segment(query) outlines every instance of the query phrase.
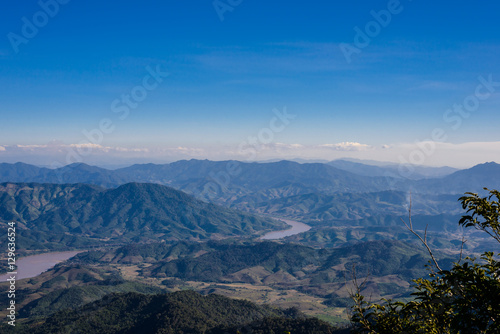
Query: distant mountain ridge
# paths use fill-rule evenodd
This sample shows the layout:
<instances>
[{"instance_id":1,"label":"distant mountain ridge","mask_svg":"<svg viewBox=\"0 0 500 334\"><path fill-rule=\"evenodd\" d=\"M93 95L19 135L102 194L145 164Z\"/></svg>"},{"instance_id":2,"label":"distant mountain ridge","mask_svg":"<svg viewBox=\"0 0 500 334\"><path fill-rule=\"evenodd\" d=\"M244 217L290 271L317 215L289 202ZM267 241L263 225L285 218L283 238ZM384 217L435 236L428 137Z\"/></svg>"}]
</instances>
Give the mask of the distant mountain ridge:
<instances>
[{"instance_id":1,"label":"distant mountain ridge","mask_svg":"<svg viewBox=\"0 0 500 334\"><path fill-rule=\"evenodd\" d=\"M445 166L441 167L414 166L404 165L405 170L411 168L412 172L404 175L400 175L399 170L400 165L395 163L386 163L352 159L339 159L328 162L328 164L337 168L352 172L353 173L366 176L390 176L400 178L408 178L414 180L443 177L460 170L455 168Z\"/></svg>"},{"instance_id":2,"label":"distant mountain ridge","mask_svg":"<svg viewBox=\"0 0 500 334\"><path fill-rule=\"evenodd\" d=\"M462 194L466 191L481 191L482 187L500 188L500 165L493 162L475 166L469 169L457 171L443 177L412 180L402 178L396 171L381 177L388 171L387 167L373 166L347 161L332 162L328 164L320 163L300 163L288 161L265 163L248 163L233 161L182 160L168 164L141 164L115 170L110 170L78 163L53 170L20 163L14 164L0 164L0 182L79 183L93 184L109 188L131 182L152 183L166 185L193 195L204 200L228 206L246 203L256 203L267 200L314 193L329 195L337 193L363 193L390 190L435 194ZM452 169L446 168L437 173L449 173ZM333 162L337 167L331 166Z\"/></svg>"},{"instance_id":3,"label":"distant mountain ridge","mask_svg":"<svg viewBox=\"0 0 500 334\"><path fill-rule=\"evenodd\" d=\"M82 183L93 184L105 187L113 187L127 182L113 171L81 163L75 163L55 169L51 169L44 167L39 167L19 162L14 164L0 163L0 182L19 182L56 183L60 184L71 183Z\"/></svg>"},{"instance_id":4,"label":"distant mountain ridge","mask_svg":"<svg viewBox=\"0 0 500 334\"><path fill-rule=\"evenodd\" d=\"M83 164L74 164L53 170L22 164L0 164L0 182L76 183L84 183L93 184L105 187L115 187L125 183L134 182L163 184L194 195L200 198L222 204L228 204L245 197L257 198L261 197L270 198L279 198L291 195L304 194L317 191L329 193L344 192L362 192L384 190L395 185L405 188L401 180L383 177L368 177L355 174L320 163L300 164L295 162L283 161L272 163L246 163L234 161L183 160L168 164L160 165L152 164L136 165L115 170L109 170Z\"/></svg>"},{"instance_id":5,"label":"distant mountain ridge","mask_svg":"<svg viewBox=\"0 0 500 334\"><path fill-rule=\"evenodd\" d=\"M446 193L451 193L476 192L483 193L482 188L486 187L490 189L500 189L500 164L493 162L486 162L488 163L479 164L468 169L458 171L443 178L432 180L419 180L416 185L419 189L426 189L430 192L440 191L442 189L446 189Z\"/></svg>"}]
</instances>

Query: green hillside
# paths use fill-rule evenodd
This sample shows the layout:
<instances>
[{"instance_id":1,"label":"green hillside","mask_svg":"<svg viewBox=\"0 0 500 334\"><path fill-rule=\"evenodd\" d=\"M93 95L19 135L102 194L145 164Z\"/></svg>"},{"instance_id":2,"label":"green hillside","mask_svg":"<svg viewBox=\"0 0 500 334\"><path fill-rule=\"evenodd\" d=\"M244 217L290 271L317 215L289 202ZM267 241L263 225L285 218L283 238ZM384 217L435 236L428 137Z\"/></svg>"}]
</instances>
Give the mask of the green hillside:
<instances>
[{"instance_id":1,"label":"green hillside","mask_svg":"<svg viewBox=\"0 0 500 334\"><path fill-rule=\"evenodd\" d=\"M81 184L60 185L56 184L16 183L0 183L0 209L3 221L18 221L18 249L43 249L51 246L64 245L68 247L81 247L103 243L107 244L156 240L198 240L239 236L255 236L270 230L284 228L285 224L281 222L262 218L200 201L184 193L162 185L130 183L114 189L105 189L97 186Z\"/></svg>"}]
</instances>

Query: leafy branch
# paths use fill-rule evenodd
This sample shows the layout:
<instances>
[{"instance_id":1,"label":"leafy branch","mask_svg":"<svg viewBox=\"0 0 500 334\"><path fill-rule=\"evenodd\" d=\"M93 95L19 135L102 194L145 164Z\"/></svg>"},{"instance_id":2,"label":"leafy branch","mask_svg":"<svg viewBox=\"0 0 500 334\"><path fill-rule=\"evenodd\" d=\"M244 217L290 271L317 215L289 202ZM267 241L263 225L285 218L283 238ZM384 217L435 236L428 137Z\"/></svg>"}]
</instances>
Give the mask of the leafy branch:
<instances>
[{"instance_id":1,"label":"leafy branch","mask_svg":"<svg viewBox=\"0 0 500 334\"><path fill-rule=\"evenodd\" d=\"M487 188L482 188L490 192L490 196L481 198L476 193L466 192L466 196L463 196L459 199L462 203L462 208L467 210L467 212L472 214L465 215L460 219L459 224L465 227L470 227L472 226L487 233L497 241L500 242L500 225L499 221L500 213L500 192L496 190L490 190ZM496 201L491 199L496 196Z\"/></svg>"}]
</instances>

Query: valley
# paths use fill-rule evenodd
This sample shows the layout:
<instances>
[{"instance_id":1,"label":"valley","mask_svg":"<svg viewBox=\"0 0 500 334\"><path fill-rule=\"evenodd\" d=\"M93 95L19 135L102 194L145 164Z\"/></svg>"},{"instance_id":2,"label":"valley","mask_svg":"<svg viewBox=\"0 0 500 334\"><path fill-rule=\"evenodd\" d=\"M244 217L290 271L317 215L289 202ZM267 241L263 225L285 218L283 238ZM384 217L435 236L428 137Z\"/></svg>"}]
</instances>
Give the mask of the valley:
<instances>
[{"instance_id":1,"label":"valley","mask_svg":"<svg viewBox=\"0 0 500 334\"><path fill-rule=\"evenodd\" d=\"M430 259L426 249L404 225L411 204L413 226L421 233L426 229L428 242L443 267L448 268L457 260L461 246L466 255L476 255L494 244L477 231L459 229L458 222L463 212L457 201L460 187L477 189L478 179L485 177L494 178L500 176L500 165L475 166L467 171L450 171L434 179L421 178L413 179L380 177L380 169L357 167L364 176L323 164L300 164L292 162L253 164L240 163L241 173L211 199L201 196L204 186L221 165L215 161L182 161L168 165L139 165L117 170L108 170L80 164L53 170L20 164L0 164L0 207L2 214L0 230L5 231L9 221L17 221L18 257L50 252L76 250L78 254L37 276L18 280L17 300L21 322L31 326L44 323L64 310L76 310L112 294L136 293L151 295L192 290L203 295L216 295L284 309L294 308L302 314L320 319L336 327L348 326L355 278L364 280L363 292L374 300L389 298L406 301L411 299L412 280L430 274L425 267ZM434 186L427 192L421 185L432 181ZM1 317L7 315L2 303ZM442 180L462 180L457 183ZM462 246L462 237L468 241Z\"/></svg>"}]
</instances>

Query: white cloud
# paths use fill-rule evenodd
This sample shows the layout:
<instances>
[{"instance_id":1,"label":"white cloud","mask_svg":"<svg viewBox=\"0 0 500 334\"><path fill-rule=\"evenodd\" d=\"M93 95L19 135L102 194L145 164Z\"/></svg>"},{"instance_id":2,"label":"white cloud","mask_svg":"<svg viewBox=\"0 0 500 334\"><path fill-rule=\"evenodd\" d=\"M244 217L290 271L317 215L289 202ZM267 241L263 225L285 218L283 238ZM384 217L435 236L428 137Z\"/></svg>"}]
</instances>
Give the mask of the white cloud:
<instances>
[{"instance_id":1,"label":"white cloud","mask_svg":"<svg viewBox=\"0 0 500 334\"><path fill-rule=\"evenodd\" d=\"M266 148L282 150L284 149L287 150L295 150L304 148L304 145L299 144L295 144L277 143L273 143L265 145Z\"/></svg>"},{"instance_id":2,"label":"white cloud","mask_svg":"<svg viewBox=\"0 0 500 334\"><path fill-rule=\"evenodd\" d=\"M324 148L328 148L340 151L359 151L366 150L372 148L372 146L366 144L362 144L357 142L340 142L342 143L332 144L325 144L318 146Z\"/></svg>"},{"instance_id":3,"label":"white cloud","mask_svg":"<svg viewBox=\"0 0 500 334\"><path fill-rule=\"evenodd\" d=\"M6 148L2 146L0 146L0 151L6 151Z\"/></svg>"},{"instance_id":4,"label":"white cloud","mask_svg":"<svg viewBox=\"0 0 500 334\"><path fill-rule=\"evenodd\" d=\"M101 145L97 144L89 143L81 143L79 144L72 144L68 145L69 147L78 148L83 148L100 149L107 149ZM63 144L62 146L64 146Z\"/></svg>"},{"instance_id":5,"label":"white cloud","mask_svg":"<svg viewBox=\"0 0 500 334\"><path fill-rule=\"evenodd\" d=\"M20 148L23 149L29 149L27 150L33 149L46 148L49 146L47 145L15 145L14 147Z\"/></svg>"},{"instance_id":6,"label":"white cloud","mask_svg":"<svg viewBox=\"0 0 500 334\"><path fill-rule=\"evenodd\" d=\"M141 152L146 153L150 151L148 148L131 148L117 147L112 148L112 149L118 152Z\"/></svg>"}]
</instances>

